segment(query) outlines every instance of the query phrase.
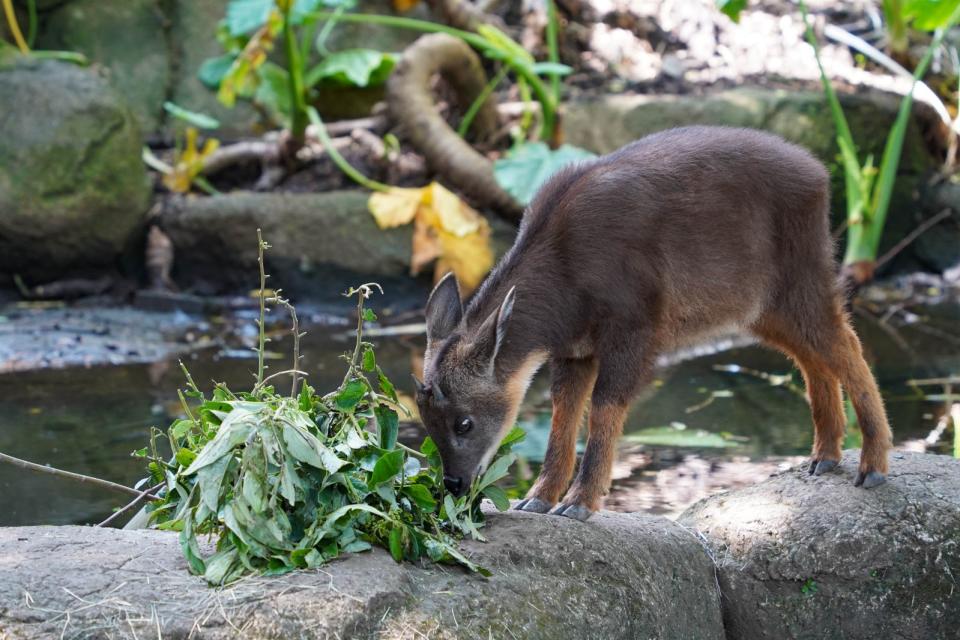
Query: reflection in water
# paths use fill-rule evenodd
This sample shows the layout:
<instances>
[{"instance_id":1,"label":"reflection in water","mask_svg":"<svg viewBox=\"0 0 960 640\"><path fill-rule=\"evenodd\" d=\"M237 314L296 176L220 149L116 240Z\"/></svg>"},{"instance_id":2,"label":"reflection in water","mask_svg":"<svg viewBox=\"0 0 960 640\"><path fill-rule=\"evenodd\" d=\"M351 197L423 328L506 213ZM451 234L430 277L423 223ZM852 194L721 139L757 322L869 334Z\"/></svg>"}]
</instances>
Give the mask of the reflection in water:
<instances>
[{"instance_id":1,"label":"reflection in water","mask_svg":"<svg viewBox=\"0 0 960 640\"><path fill-rule=\"evenodd\" d=\"M681 422L691 435L700 430L734 441L734 448L640 447L624 443L617 464L609 508L672 514L701 497L720 489L749 484L799 460L809 450L813 433L808 407L796 388L803 385L784 357L760 347L746 346L673 364L659 371L656 382L636 401L626 424L627 433ZM0 375L0 450L15 456L131 485L143 475L141 463L128 454L145 443L150 425L164 427L180 412L176 392L183 378L175 363L163 361L152 364L52 370ZM960 321L960 304L912 309L926 321L902 326L895 337L874 322L861 322L859 327L884 392L897 442L922 440L935 428L943 408L906 384L909 379L941 376L960 371L960 349L950 341ZM85 523L100 521L122 498L56 478L0 466L0 525ZM234 337L239 343L189 354L185 362L201 387L215 379L235 389L249 388L255 362L247 349L250 332ZM305 370L316 389L332 389L342 380L343 364L338 358L353 342L341 326L311 328L303 344ZM549 377L543 372L535 378L519 418L529 434L522 450L531 467L519 474L529 482L545 449L550 423ZM411 391L410 372L421 358L422 346L418 339L385 338L376 341L378 362L401 390ZM408 424L401 437L412 445L422 438L420 428ZM274 352L285 355L287 345L281 340L270 345ZM939 441L932 449L947 454L950 445ZM274 370L287 364L277 361Z\"/></svg>"}]
</instances>

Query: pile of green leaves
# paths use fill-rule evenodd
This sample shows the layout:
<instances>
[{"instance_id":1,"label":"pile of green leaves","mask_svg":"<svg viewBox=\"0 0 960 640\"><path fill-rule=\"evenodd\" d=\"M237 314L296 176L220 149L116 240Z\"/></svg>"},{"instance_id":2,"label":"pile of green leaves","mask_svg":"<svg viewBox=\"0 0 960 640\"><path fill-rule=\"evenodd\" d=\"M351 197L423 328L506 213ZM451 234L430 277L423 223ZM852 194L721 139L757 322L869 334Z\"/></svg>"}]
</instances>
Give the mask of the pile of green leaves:
<instances>
[{"instance_id":1,"label":"pile of green leaves","mask_svg":"<svg viewBox=\"0 0 960 640\"><path fill-rule=\"evenodd\" d=\"M151 520L159 529L179 531L181 547L193 573L203 575L210 584L225 584L251 572L282 573L299 568L314 568L345 553L360 552L377 545L387 548L397 562L425 557L437 562L455 562L489 575L458 550L458 540L465 535L481 540L482 515L478 502L485 495L502 511L510 506L505 492L494 484L506 475L515 457L509 450L525 436L519 428L511 430L488 469L459 500L443 491L441 462L435 444L427 437L418 453L397 442L400 405L394 387L377 364L372 344L362 340L362 323L376 318L362 303L372 290L366 286L348 293L358 296L358 338L342 385L323 395L304 383L286 396L278 393L260 371L254 391L237 394L218 384L209 396L201 392L187 372L188 389L182 396L185 417L174 422L164 435L155 430L149 446L134 454L149 460L150 483L164 483L161 498L148 507ZM199 542L201 535L215 540L215 552L205 557ZM160 438L165 435L174 454L167 460L159 456ZM186 397L200 403L193 409Z\"/></svg>"}]
</instances>

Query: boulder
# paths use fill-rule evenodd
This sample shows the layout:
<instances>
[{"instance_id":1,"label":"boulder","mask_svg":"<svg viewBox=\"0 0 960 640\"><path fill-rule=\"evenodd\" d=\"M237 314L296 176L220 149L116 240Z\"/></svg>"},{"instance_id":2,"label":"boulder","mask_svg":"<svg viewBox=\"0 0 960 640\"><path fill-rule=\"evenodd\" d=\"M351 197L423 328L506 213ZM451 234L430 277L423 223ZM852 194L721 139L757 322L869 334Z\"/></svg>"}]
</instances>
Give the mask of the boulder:
<instances>
[{"instance_id":1,"label":"boulder","mask_svg":"<svg viewBox=\"0 0 960 640\"><path fill-rule=\"evenodd\" d=\"M156 0L125 0L121 2L107 2L103 0L73 0L44 16L44 27L38 42L40 48L76 51L84 54L93 62L103 67L110 83L126 98L143 132L154 132L164 118L163 103L174 80L172 73L172 61L167 43L167 18Z\"/></svg>"},{"instance_id":2,"label":"boulder","mask_svg":"<svg viewBox=\"0 0 960 640\"><path fill-rule=\"evenodd\" d=\"M859 451L846 451L838 472L816 477L808 475L804 465L776 475L752 487L707 498L683 513L678 523L699 532L717 564L728 639L834 638L855 639L899 638L906 640L957 637L960 617L960 460L920 453L893 453L888 483L868 491L853 486Z\"/></svg>"},{"instance_id":3,"label":"boulder","mask_svg":"<svg viewBox=\"0 0 960 640\"><path fill-rule=\"evenodd\" d=\"M557 517L510 512L491 515L485 530L489 543L464 543L463 552L493 572L489 579L453 566L398 564L383 550L348 556L316 571L301 571L279 577L250 578L218 591L188 573L175 533L71 527L28 527L0 529L0 630L13 637L208 638L351 638L595 638L722 639L724 635L712 562L694 536L666 519L634 514L599 513L587 524Z\"/></svg>"},{"instance_id":4,"label":"boulder","mask_svg":"<svg viewBox=\"0 0 960 640\"><path fill-rule=\"evenodd\" d=\"M408 291L423 299L430 284L428 274L419 280L409 278L412 235L412 225L383 230L378 228L367 207L369 193L353 189L320 193L264 193L238 192L210 197L177 197L169 200L159 221L175 247L174 277L181 286L189 287L202 283L233 289L249 290L255 286L257 278L256 231L259 227L272 248L267 252L267 269L276 285L293 294L312 294L324 297L361 281L376 280L397 294ZM494 230L494 247L499 256L512 244L515 228L498 220L490 220Z\"/></svg>"},{"instance_id":5,"label":"boulder","mask_svg":"<svg viewBox=\"0 0 960 640\"><path fill-rule=\"evenodd\" d=\"M4 140L0 148L0 272L19 273L28 280L61 277L79 268L111 266L142 220L150 195L150 187L142 161L140 131L127 106L102 77L90 70L55 61L41 61L17 56L0 68L0 139Z\"/></svg>"}]
</instances>

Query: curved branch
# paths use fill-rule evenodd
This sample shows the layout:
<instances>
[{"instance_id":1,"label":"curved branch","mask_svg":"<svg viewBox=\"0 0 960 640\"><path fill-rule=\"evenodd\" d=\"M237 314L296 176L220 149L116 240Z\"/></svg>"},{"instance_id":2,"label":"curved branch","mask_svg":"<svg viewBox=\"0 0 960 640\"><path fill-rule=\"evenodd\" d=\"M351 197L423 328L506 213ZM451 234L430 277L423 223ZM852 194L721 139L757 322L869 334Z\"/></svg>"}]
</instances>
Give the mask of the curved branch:
<instances>
[{"instance_id":1,"label":"curved branch","mask_svg":"<svg viewBox=\"0 0 960 640\"><path fill-rule=\"evenodd\" d=\"M426 158L427 162L452 185L474 200L494 208L513 220L518 220L523 208L495 181L492 162L459 137L439 114L431 90L431 79L436 74L441 75L455 91L461 105L471 105L487 82L477 54L463 40L441 33L422 36L405 50L402 58L391 75L387 87L387 97L391 115L404 129L413 146ZM498 116L495 104L489 99L481 107L474 120L474 128L483 136L495 131Z\"/></svg>"}]
</instances>

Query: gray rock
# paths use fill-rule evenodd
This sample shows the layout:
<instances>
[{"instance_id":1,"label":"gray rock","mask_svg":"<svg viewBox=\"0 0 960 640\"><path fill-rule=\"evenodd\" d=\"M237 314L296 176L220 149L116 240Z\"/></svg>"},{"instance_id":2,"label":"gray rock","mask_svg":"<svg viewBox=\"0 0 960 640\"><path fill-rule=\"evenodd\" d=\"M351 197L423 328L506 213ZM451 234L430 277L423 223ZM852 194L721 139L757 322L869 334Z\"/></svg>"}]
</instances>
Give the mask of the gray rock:
<instances>
[{"instance_id":1,"label":"gray rock","mask_svg":"<svg viewBox=\"0 0 960 640\"><path fill-rule=\"evenodd\" d=\"M103 67L110 82L125 98L136 116L142 131L151 132L157 129L164 117L162 105L174 80L172 73L172 62L167 44L167 18L157 0L126 0L122 2L110 2L102 0L74 0L44 16L44 28L37 47L80 52Z\"/></svg>"},{"instance_id":2,"label":"gray rock","mask_svg":"<svg viewBox=\"0 0 960 640\"><path fill-rule=\"evenodd\" d=\"M267 254L267 268L275 283L290 293L313 293L325 296L358 282L357 277L374 279L396 291L417 286L417 292L429 286L428 277L419 282L409 279L412 233L412 225L386 230L379 229L367 208L369 193L355 189L322 193L262 193L240 192L211 197L181 197L170 199L160 223L175 246L174 278L184 286L205 282L249 289L256 283L256 229L260 228L272 247ZM493 219L495 251L501 255L512 241L516 229L505 223Z\"/></svg>"},{"instance_id":3,"label":"gray rock","mask_svg":"<svg viewBox=\"0 0 960 640\"><path fill-rule=\"evenodd\" d=\"M123 101L97 73L68 64L17 57L0 69L0 139L4 140L0 148L0 272L19 273L29 280L60 277L79 267L110 266L138 226L148 205L150 188L142 161L140 134L134 118Z\"/></svg>"},{"instance_id":4,"label":"gray rock","mask_svg":"<svg viewBox=\"0 0 960 640\"><path fill-rule=\"evenodd\" d=\"M759 128L771 131L806 147L828 164L834 164L838 153L833 124L828 105L821 92L776 90L746 87L705 95L613 95L573 102L565 106L564 127L567 142L600 153L606 153L650 133L678 126L704 124ZM895 119L900 97L875 91L861 93L840 95L851 130L863 156L872 152L878 165L889 129ZM932 166L932 159L926 151L918 127L915 121L908 130L901 167L902 171L921 170ZM930 116L925 108L918 105L915 112L922 117Z\"/></svg>"},{"instance_id":5,"label":"gray rock","mask_svg":"<svg viewBox=\"0 0 960 640\"><path fill-rule=\"evenodd\" d=\"M318 571L305 571L274 578L251 578L219 591L188 574L175 534L152 531L127 531L74 527L0 528L0 628L14 637L89 637L246 638L596 638L721 639L724 635L712 563L694 536L666 519L632 514L600 513L585 524L558 517L510 512L492 515L485 530L489 543L464 543L464 552L493 572L491 579L468 573L455 566L397 564L382 550L347 557Z\"/></svg>"},{"instance_id":6,"label":"gray rock","mask_svg":"<svg viewBox=\"0 0 960 640\"><path fill-rule=\"evenodd\" d=\"M857 639L898 638L907 640L956 637L960 626L960 473L960 460L920 453L894 453L888 483L867 491L853 486L859 451L846 451L839 471L818 477L808 476L804 465L777 475L753 487L707 498L683 513L678 523L700 532L717 563L728 639L830 638Z\"/></svg>"}]
</instances>

